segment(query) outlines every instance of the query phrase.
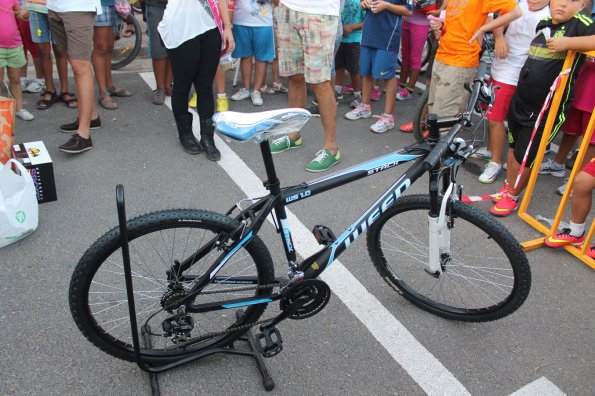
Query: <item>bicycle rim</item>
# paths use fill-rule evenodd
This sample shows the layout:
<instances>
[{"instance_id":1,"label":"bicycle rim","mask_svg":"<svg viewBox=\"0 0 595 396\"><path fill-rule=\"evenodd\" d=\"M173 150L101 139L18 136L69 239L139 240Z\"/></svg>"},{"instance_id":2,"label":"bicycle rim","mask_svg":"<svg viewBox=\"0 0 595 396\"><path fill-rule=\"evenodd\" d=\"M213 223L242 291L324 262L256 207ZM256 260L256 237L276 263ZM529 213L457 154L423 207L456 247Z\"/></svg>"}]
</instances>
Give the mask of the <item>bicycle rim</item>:
<instances>
[{"instance_id":1,"label":"bicycle rim","mask_svg":"<svg viewBox=\"0 0 595 396\"><path fill-rule=\"evenodd\" d=\"M137 56L140 51L142 44L142 36L141 25L140 23L133 13L130 13L126 19L120 19L112 56L111 70L118 70L130 64ZM126 38L128 28L132 30L133 34ZM129 23L131 27L128 26Z\"/></svg>"},{"instance_id":2,"label":"bicycle rim","mask_svg":"<svg viewBox=\"0 0 595 396\"><path fill-rule=\"evenodd\" d=\"M465 321L486 321L498 319L515 311L526 300L530 287L530 269L525 255L518 242L503 226L474 207L456 201L451 207L455 216L454 226L450 231L450 258L443 263L443 273L438 277L429 274L428 221L427 217L430 206L429 196L408 196L401 199L369 230L368 245L372 259L381 275L389 280L410 301L427 311L447 318Z\"/></svg>"},{"instance_id":3,"label":"bicycle rim","mask_svg":"<svg viewBox=\"0 0 595 396\"><path fill-rule=\"evenodd\" d=\"M175 271L175 277L168 279L167 273L176 261L181 262L194 255L198 248L222 233L229 232L237 226L237 222L224 216L209 212L186 210L171 210L142 216L128 222L131 270L133 281L136 315L139 333L146 324L150 325L152 348L141 350L146 358L157 361L229 344L240 335L237 331L205 338L210 334L256 321L265 309L266 305L256 305L243 309L243 318L236 318L237 309L220 310L202 313L188 313L192 318L194 327L185 342L175 341L164 332L163 324L176 308L175 301L190 289L193 278L201 276L222 253L210 245L207 254L185 271ZM70 306L76 323L88 339L101 349L117 357L128 360L134 360L127 298L118 230L114 229L98 240L82 257L73 274L70 289ZM257 289L257 285L271 284L274 278L271 257L260 239L256 238L236 253L217 274L217 280L226 279L228 283L210 283L193 300L194 304L207 303L268 294L272 289ZM239 278L253 280L252 289L242 290L246 285L230 284L232 280Z\"/></svg>"}]
</instances>

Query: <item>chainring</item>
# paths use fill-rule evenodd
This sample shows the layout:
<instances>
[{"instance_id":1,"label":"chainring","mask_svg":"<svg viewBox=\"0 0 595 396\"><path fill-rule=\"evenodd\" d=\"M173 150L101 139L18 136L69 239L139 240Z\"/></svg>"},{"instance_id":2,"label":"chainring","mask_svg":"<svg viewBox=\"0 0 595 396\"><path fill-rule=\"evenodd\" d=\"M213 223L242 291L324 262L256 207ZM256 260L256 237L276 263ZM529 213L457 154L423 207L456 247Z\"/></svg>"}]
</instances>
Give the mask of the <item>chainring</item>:
<instances>
[{"instance_id":1,"label":"chainring","mask_svg":"<svg viewBox=\"0 0 595 396\"><path fill-rule=\"evenodd\" d=\"M326 305L330 299L331 293L330 287L324 282L318 279L312 279L306 280L292 286L285 292L283 297L280 300L280 309L284 310L294 301L305 294L310 299L293 314L288 317L291 319L297 320L309 318L320 312Z\"/></svg>"}]
</instances>

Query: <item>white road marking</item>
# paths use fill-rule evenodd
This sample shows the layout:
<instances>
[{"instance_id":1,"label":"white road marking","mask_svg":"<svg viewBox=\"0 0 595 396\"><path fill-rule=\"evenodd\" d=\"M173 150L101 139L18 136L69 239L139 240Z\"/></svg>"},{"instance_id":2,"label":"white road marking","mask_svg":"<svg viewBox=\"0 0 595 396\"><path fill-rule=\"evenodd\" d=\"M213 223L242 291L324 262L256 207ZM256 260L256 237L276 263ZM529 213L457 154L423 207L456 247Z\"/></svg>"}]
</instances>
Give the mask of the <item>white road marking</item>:
<instances>
[{"instance_id":1,"label":"white road marking","mask_svg":"<svg viewBox=\"0 0 595 396\"><path fill-rule=\"evenodd\" d=\"M517 391L511 394L510 396L531 396L535 395L552 396L565 396L566 394L560 390L557 386L544 377L542 377L528 384Z\"/></svg>"}]
</instances>

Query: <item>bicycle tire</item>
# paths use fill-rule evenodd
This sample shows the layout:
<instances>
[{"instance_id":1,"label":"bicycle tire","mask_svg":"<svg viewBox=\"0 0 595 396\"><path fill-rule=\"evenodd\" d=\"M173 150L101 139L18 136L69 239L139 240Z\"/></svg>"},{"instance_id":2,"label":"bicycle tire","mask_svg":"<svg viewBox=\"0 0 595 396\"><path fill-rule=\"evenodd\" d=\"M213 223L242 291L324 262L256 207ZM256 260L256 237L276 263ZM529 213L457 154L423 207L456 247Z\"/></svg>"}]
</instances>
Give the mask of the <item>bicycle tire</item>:
<instances>
[{"instance_id":1,"label":"bicycle tire","mask_svg":"<svg viewBox=\"0 0 595 396\"><path fill-rule=\"evenodd\" d=\"M444 264L442 274L437 278L425 271L428 267L428 226L427 215L430 208L430 198L426 195L413 195L399 198L392 207L387 210L368 231L367 240L368 250L377 272L405 298L424 310L442 317L461 321L476 322L492 321L509 315L521 306L529 294L531 283L530 268L525 254L519 243L504 226L475 207L456 201L449 206L454 216L454 227L450 230L451 260Z\"/></svg>"},{"instance_id":2,"label":"bicycle tire","mask_svg":"<svg viewBox=\"0 0 595 396\"><path fill-rule=\"evenodd\" d=\"M422 143L426 140L426 136L424 136L424 120L428 112L427 105L429 97L429 86L426 89L418 99L417 103L413 111L413 127L412 131L415 139L418 143Z\"/></svg>"},{"instance_id":3,"label":"bicycle tire","mask_svg":"<svg viewBox=\"0 0 595 396\"><path fill-rule=\"evenodd\" d=\"M152 335L152 349L142 348L141 353L147 362L160 364L167 363L197 352L227 346L244 333L238 330L221 335L211 335L229 328L256 322L267 307L263 304L243 307L244 314L236 318L235 309L219 310L202 313L189 313L196 324L190 336L197 342L181 347L164 334L162 328L163 320L172 314L164 309L166 298L172 299L172 290L179 293L188 289L191 282L187 276L200 276L222 252L212 250L180 275L186 277L174 287L166 275L166 270L171 270L171 264L175 258L181 262L195 252L200 243L205 243L220 233L228 233L240 226L239 222L223 215L207 211L177 209L151 213L129 220L127 224L137 317L139 331L146 321L150 324ZM125 283L124 279L119 228L116 227L101 237L84 253L73 273L69 290L69 304L75 323L86 338L100 349L115 357L129 361L136 360L133 349ZM274 271L272 259L262 240L255 236L250 243L238 250L219 272L217 276L249 276L258 278L258 285L268 285L274 281ZM239 286L211 283L196 296L195 303L219 301L270 294L272 288L254 288L248 291L239 291ZM201 294L204 290L216 291L220 294ZM196 340L210 334L211 338Z\"/></svg>"},{"instance_id":4,"label":"bicycle tire","mask_svg":"<svg viewBox=\"0 0 595 396\"><path fill-rule=\"evenodd\" d=\"M142 10L141 1L139 0L129 0L132 12L136 13L137 14L142 14Z\"/></svg>"},{"instance_id":5,"label":"bicycle tire","mask_svg":"<svg viewBox=\"0 0 595 396\"><path fill-rule=\"evenodd\" d=\"M130 13L126 18L120 19L118 37L119 37L115 42L112 56L111 65L111 70L118 70L130 64L138 55L142 46L142 32L140 23L133 13ZM132 24L134 33L129 37L124 37L123 34L128 28L128 24Z\"/></svg>"}]
</instances>

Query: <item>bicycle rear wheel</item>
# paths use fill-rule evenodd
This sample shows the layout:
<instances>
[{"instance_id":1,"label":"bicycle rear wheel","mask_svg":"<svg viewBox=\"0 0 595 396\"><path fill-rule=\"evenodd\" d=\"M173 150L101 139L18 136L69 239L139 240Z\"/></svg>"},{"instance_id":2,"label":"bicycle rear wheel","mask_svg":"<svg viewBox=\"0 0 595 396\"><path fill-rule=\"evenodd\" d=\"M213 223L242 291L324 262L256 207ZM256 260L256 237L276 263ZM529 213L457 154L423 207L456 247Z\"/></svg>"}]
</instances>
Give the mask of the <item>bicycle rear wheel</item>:
<instances>
[{"instance_id":1,"label":"bicycle rear wheel","mask_svg":"<svg viewBox=\"0 0 595 396\"><path fill-rule=\"evenodd\" d=\"M427 311L449 319L477 322L499 319L517 310L527 298L531 283L530 267L520 244L504 226L476 208L457 201L448 206L454 217L454 226L450 231L450 259L443 262L443 272L438 278L424 271L429 268L428 227L427 217L430 207L430 198L426 194L401 197L368 231L367 240L369 254L378 272L408 300Z\"/></svg>"},{"instance_id":2,"label":"bicycle rear wheel","mask_svg":"<svg viewBox=\"0 0 595 396\"><path fill-rule=\"evenodd\" d=\"M118 31L116 34L116 39L112 56L111 70L117 70L123 68L132 62L138 55L141 49L142 43L142 34L140 22L139 22L134 13L130 13L125 19L120 18L120 21L118 25Z\"/></svg>"},{"instance_id":3,"label":"bicycle rear wheel","mask_svg":"<svg viewBox=\"0 0 595 396\"><path fill-rule=\"evenodd\" d=\"M183 344L164 333L163 325L172 314L176 299L185 296L195 278L201 276L222 253L212 242L217 236L231 232L239 225L238 221L219 214L196 210L170 210L148 214L131 220L127 224L136 313L139 331L147 323L151 329L152 349L141 349L142 356L154 363L165 363L195 352L228 345L240 336L243 331L226 331L231 327L235 328L256 322L265 309L265 304L242 307L244 314L237 318L237 309L218 310L200 313L188 313L192 318L193 328ZM125 360L134 361L127 297L123 269L119 228L114 228L94 243L81 258L72 275L69 293L70 308L75 322L87 339L107 353ZM270 294L272 287L261 288L257 286L272 284L274 277L273 263L267 248L257 236L252 241L234 254L211 282L193 300L194 304L207 303ZM199 248L206 246L206 254L186 270L172 270L172 266L189 258L195 258Z\"/></svg>"}]
</instances>

